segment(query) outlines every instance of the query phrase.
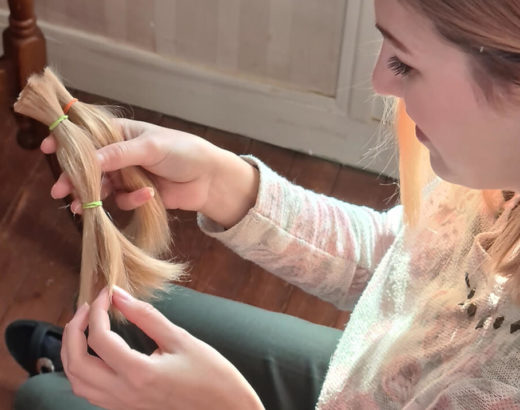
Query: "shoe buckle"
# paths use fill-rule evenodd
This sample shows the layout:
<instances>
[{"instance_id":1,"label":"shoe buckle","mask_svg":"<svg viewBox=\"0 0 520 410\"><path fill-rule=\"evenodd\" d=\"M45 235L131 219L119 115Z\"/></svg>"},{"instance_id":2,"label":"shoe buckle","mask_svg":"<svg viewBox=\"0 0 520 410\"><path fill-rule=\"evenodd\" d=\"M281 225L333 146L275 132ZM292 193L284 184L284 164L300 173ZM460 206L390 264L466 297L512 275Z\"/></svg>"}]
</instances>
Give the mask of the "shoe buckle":
<instances>
[{"instance_id":1,"label":"shoe buckle","mask_svg":"<svg viewBox=\"0 0 520 410\"><path fill-rule=\"evenodd\" d=\"M55 371L55 369L54 365L50 359L46 357L42 357L37 360L36 365L36 369L39 374L47 373L51 373Z\"/></svg>"}]
</instances>

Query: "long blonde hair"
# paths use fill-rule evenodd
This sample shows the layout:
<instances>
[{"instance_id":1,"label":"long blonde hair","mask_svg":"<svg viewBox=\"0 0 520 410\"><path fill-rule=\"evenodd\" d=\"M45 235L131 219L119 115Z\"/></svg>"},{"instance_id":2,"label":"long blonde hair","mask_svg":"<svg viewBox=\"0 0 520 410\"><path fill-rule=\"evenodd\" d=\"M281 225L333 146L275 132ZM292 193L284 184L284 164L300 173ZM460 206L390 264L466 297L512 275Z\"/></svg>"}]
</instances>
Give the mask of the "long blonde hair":
<instances>
[{"instance_id":1,"label":"long blonde hair","mask_svg":"<svg viewBox=\"0 0 520 410\"><path fill-rule=\"evenodd\" d=\"M472 71L475 80L493 109L499 110L504 108L504 104L518 101L520 81L520 2L513 0L505 0L491 3L485 0L398 0L403 4L410 7L430 20L440 35L471 56ZM421 193L425 186L431 179L428 157L414 136L413 123L407 116L402 102L398 107L396 121L400 155L400 180L401 198L409 226L413 227L421 210ZM520 255L518 251L520 244L520 206L513 210L505 227L489 245L488 251L491 261L491 268L497 273L509 278L509 290L514 300L520 304ZM482 190L479 195L467 196L473 198L463 204L468 217L477 218L478 210L486 208L491 212L499 212L501 191L493 190ZM455 203L460 200L457 196L473 190L453 185L451 200Z\"/></svg>"},{"instance_id":2,"label":"long blonde hair","mask_svg":"<svg viewBox=\"0 0 520 410\"><path fill-rule=\"evenodd\" d=\"M62 107L68 107L67 114L71 121L85 130L97 150L98 149L109 144L125 140L120 130L114 124L114 115L108 107L89 104L79 101L69 104L75 100L56 75L50 68L45 68L43 76L51 85L56 93L59 102ZM125 235L140 248L154 256L167 256L171 248L172 238L168 223L167 212L159 196L155 195L154 197L134 211L134 215L125 229ZM123 190L130 192L143 187L150 187L156 190L154 183L142 168L133 166L119 170L120 172Z\"/></svg>"},{"instance_id":3,"label":"long blonde hair","mask_svg":"<svg viewBox=\"0 0 520 410\"><path fill-rule=\"evenodd\" d=\"M184 271L183 265L155 258L167 252L171 242L166 211L158 196L135 214L128 237L119 231L100 204L102 175L101 169L96 157L96 148L123 139L119 130L112 125L110 112L100 107L78 103L69 112L69 117L65 116L63 108L72 98L55 75L48 68L43 74L31 76L14 106L15 111L35 119L50 127L57 141L57 158L62 168L68 175L81 202L88 205L83 213L82 252L78 305L92 301L102 287L116 285L141 298L148 298L168 281L181 279ZM125 171L124 180L128 189L135 189L154 185L143 170L135 167Z\"/></svg>"}]
</instances>

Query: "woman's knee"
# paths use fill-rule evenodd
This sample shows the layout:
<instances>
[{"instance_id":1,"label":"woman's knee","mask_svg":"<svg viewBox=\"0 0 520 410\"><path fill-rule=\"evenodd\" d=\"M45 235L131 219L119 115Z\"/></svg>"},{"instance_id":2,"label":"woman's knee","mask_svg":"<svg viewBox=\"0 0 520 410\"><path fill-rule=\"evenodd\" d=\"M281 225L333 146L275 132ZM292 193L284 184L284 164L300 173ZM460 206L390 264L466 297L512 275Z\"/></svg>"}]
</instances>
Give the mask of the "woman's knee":
<instances>
[{"instance_id":1,"label":"woman's knee","mask_svg":"<svg viewBox=\"0 0 520 410\"><path fill-rule=\"evenodd\" d=\"M86 410L98 409L98 407L92 405L85 400L74 395L69 382L64 373L48 373L28 378L21 386L16 393L15 397L14 406L14 410L59 410L63 409Z\"/></svg>"}]
</instances>

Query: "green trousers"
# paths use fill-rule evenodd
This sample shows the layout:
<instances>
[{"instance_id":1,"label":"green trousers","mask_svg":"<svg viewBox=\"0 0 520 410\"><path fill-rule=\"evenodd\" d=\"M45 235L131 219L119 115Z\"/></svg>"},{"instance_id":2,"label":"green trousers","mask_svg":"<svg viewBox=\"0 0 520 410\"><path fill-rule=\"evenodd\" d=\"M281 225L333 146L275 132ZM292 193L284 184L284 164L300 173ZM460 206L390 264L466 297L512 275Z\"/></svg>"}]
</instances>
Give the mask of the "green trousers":
<instances>
[{"instance_id":1,"label":"green trousers","mask_svg":"<svg viewBox=\"0 0 520 410\"><path fill-rule=\"evenodd\" d=\"M253 387L268 410L298 410L313 409L317 401L329 362L341 334L339 330L318 325L287 315L268 311L248 305L201 293L182 287L172 286L153 304L175 324L184 328L196 337L211 345L230 361L245 377ZM91 410L96 408L83 399L74 396L69 383L63 373L50 373L29 378L16 393L14 408L18 410ZM113 326L113 330L122 335L132 348L150 354L155 348L155 343L133 325Z\"/></svg>"}]
</instances>

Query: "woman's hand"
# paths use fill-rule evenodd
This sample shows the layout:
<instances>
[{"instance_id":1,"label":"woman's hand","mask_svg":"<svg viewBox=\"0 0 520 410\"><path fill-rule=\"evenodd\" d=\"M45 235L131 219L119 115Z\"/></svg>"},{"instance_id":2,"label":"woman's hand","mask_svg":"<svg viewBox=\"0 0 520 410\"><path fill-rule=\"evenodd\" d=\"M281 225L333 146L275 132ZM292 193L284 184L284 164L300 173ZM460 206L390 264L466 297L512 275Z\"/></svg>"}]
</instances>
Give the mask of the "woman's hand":
<instances>
[{"instance_id":1,"label":"woman's hand","mask_svg":"<svg viewBox=\"0 0 520 410\"><path fill-rule=\"evenodd\" d=\"M110 330L108 310L111 301L106 287L89 308L86 304L79 309L64 330L61 355L65 371L75 394L86 399L93 404L108 409L173 409L192 410L221 409L232 410L263 409L261 402L251 386L232 364L211 347L170 322L150 304L135 299L119 288L114 288L112 303L131 322L135 324L157 343L158 349L150 356L132 350L120 336ZM99 357L88 355L87 344L96 352ZM88 342L84 332L88 326L89 331Z\"/></svg>"},{"instance_id":2,"label":"woman's hand","mask_svg":"<svg viewBox=\"0 0 520 410\"><path fill-rule=\"evenodd\" d=\"M97 155L104 173L102 192L103 198L114 191L116 204L122 209L129 210L139 207L151 198L155 193L150 188L143 188L133 192L123 192L117 171L128 166L141 166L150 173L155 182L162 200L167 208L199 211L224 226L229 227L239 221L255 203L258 187L258 173L255 168L234 154L216 147L205 140L193 135L143 122L128 120L116 120L122 131L126 141L109 145L98 150ZM62 174L51 190L52 197L58 199L74 193L74 188L66 175ZM49 154L56 152L56 142L52 135L42 141L41 148L44 153ZM71 210L76 213L81 213L81 206L77 198L71 205Z\"/></svg>"}]
</instances>

